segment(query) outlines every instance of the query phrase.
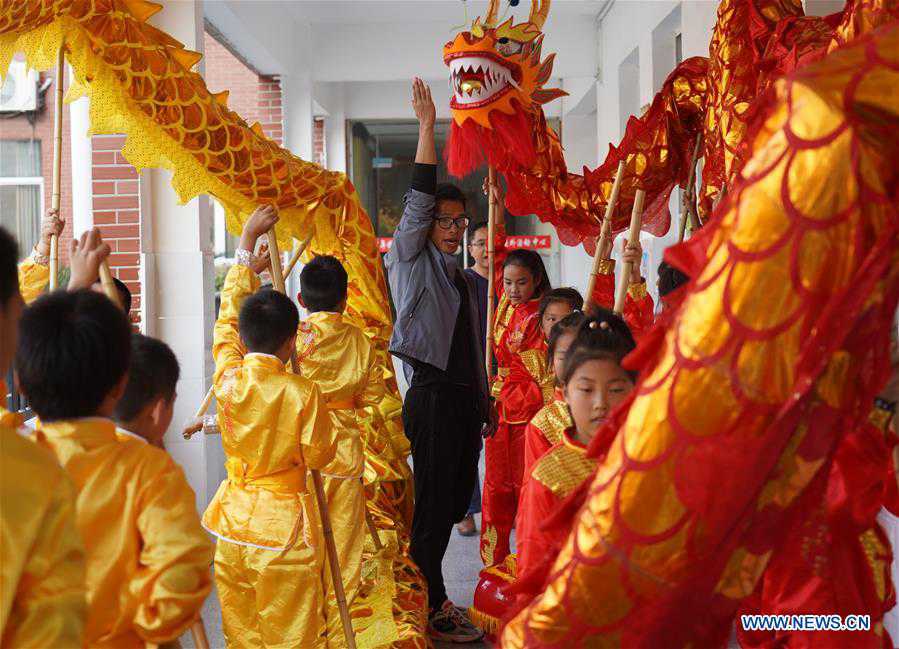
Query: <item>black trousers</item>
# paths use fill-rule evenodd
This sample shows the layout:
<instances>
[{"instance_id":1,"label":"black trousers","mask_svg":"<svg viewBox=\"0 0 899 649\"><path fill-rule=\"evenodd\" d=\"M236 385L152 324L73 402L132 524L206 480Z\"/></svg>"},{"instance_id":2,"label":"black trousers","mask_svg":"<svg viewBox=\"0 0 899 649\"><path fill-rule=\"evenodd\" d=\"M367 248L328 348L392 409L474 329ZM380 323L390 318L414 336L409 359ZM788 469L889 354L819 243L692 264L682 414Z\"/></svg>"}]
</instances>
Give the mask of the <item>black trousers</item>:
<instances>
[{"instance_id":1,"label":"black trousers","mask_svg":"<svg viewBox=\"0 0 899 649\"><path fill-rule=\"evenodd\" d=\"M447 598L442 571L442 562L454 525L466 515L477 476L481 422L477 412L477 396L470 388L441 384L409 387L403 404L403 421L406 435L410 442L413 461L415 504L411 536L411 554L427 580L430 610L437 610Z\"/></svg>"}]
</instances>

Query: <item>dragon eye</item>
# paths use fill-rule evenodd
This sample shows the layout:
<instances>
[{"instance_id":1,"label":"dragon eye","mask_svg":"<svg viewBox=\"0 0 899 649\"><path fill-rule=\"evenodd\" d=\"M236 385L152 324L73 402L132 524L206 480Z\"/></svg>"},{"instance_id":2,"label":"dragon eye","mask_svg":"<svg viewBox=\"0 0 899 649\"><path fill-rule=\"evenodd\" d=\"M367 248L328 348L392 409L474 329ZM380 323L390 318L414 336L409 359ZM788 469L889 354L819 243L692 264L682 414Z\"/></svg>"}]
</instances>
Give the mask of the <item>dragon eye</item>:
<instances>
[{"instance_id":1,"label":"dragon eye","mask_svg":"<svg viewBox=\"0 0 899 649\"><path fill-rule=\"evenodd\" d=\"M497 40L496 48L497 52L506 57L518 54L522 48L522 43L510 39L506 37L502 37Z\"/></svg>"}]
</instances>

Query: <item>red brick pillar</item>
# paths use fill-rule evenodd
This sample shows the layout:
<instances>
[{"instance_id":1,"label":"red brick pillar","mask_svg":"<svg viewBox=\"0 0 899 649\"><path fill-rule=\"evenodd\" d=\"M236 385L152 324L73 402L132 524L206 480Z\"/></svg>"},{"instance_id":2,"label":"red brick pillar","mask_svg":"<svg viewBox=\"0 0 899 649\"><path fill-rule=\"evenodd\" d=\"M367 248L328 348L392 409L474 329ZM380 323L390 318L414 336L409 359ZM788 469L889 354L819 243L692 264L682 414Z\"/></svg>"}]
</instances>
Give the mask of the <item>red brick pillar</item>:
<instances>
[{"instance_id":1,"label":"red brick pillar","mask_svg":"<svg viewBox=\"0 0 899 649\"><path fill-rule=\"evenodd\" d=\"M282 91L279 76L259 76L258 109L259 121L266 136L283 145Z\"/></svg>"},{"instance_id":2,"label":"red brick pillar","mask_svg":"<svg viewBox=\"0 0 899 649\"><path fill-rule=\"evenodd\" d=\"M92 168L93 220L112 250L109 261L112 274L125 283L132 294L132 310L130 315L133 322L140 323L140 312L142 293L140 277L140 226L138 173L125 159L120 152L125 140L124 136L117 135L92 137Z\"/></svg>"}]
</instances>

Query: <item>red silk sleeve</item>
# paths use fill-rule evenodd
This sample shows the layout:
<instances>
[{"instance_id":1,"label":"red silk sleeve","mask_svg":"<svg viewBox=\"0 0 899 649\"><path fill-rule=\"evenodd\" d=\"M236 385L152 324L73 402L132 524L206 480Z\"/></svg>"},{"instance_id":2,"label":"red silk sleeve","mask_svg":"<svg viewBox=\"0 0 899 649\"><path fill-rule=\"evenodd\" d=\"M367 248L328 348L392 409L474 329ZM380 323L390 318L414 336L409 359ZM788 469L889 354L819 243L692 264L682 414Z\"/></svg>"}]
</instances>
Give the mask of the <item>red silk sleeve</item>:
<instances>
[{"instance_id":1,"label":"red silk sleeve","mask_svg":"<svg viewBox=\"0 0 899 649\"><path fill-rule=\"evenodd\" d=\"M625 301L623 313L624 319L630 328L635 340L639 341L643 334L652 326L654 318L654 302L651 295L646 290L645 279L638 283L631 283Z\"/></svg>"},{"instance_id":2,"label":"red silk sleeve","mask_svg":"<svg viewBox=\"0 0 899 649\"><path fill-rule=\"evenodd\" d=\"M609 309L612 309L614 305L615 283L614 268L614 261L610 260L605 261L612 261L610 273L601 271L597 274L593 291L590 297L590 303L599 306Z\"/></svg>"},{"instance_id":3,"label":"red silk sleeve","mask_svg":"<svg viewBox=\"0 0 899 649\"><path fill-rule=\"evenodd\" d=\"M516 523L517 575L514 590L522 605L529 601L541 591L546 577L558 552L569 532L568 528L563 529L559 526L547 526L546 521L558 508L560 501L550 490L529 473L521 492Z\"/></svg>"}]
</instances>

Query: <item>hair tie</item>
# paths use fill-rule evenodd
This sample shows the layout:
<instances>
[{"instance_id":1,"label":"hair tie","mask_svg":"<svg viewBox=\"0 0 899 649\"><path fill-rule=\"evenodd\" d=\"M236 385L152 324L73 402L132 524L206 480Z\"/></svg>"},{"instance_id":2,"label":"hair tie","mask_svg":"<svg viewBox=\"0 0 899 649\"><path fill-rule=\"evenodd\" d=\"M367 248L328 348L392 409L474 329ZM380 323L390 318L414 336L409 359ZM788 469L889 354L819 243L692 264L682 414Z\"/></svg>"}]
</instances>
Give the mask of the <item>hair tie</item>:
<instances>
[{"instance_id":1,"label":"hair tie","mask_svg":"<svg viewBox=\"0 0 899 649\"><path fill-rule=\"evenodd\" d=\"M591 329L595 329L598 327L604 330L610 330L610 326L607 320L603 320L601 321L591 320L588 326Z\"/></svg>"}]
</instances>

